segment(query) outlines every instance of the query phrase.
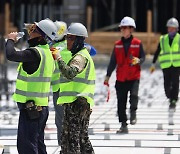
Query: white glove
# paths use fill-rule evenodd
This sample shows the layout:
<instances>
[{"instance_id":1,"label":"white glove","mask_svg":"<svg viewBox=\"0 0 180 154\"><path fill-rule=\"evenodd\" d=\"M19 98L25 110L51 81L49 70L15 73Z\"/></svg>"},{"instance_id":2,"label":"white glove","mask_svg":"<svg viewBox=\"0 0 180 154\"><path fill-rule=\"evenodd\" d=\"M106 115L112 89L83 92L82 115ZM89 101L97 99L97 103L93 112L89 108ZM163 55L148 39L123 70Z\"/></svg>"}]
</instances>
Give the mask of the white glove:
<instances>
[{"instance_id":1,"label":"white glove","mask_svg":"<svg viewBox=\"0 0 180 154\"><path fill-rule=\"evenodd\" d=\"M136 57L133 57L132 60L131 64L134 65L136 65L140 63L140 59Z\"/></svg>"}]
</instances>

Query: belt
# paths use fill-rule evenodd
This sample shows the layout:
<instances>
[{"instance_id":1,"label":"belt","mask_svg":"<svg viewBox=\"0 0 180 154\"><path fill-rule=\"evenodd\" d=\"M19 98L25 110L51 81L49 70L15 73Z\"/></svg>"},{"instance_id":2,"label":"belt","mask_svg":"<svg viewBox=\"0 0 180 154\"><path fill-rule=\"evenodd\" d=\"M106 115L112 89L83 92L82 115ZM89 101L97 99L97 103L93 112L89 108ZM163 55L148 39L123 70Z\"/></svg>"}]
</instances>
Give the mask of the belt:
<instances>
[{"instance_id":1,"label":"belt","mask_svg":"<svg viewBox=\"0 0 180 154\"><path fill-rule=\"evenodd\" d=\"M42 106L37 106L37 111L42 111Z\"/></svg>"},{"instance_id":2,"label":"belt","mask_svg":"<svg viewBox=\"0 0 180 154\"><path fill-rule=\"evenodd\" d=\"M25 109L26 109L26 107L24 103L17 103L20 110ZM38 111L42 111L43 107L44 106L36 106L37 110Z\"/></svg>"}]
</instances>

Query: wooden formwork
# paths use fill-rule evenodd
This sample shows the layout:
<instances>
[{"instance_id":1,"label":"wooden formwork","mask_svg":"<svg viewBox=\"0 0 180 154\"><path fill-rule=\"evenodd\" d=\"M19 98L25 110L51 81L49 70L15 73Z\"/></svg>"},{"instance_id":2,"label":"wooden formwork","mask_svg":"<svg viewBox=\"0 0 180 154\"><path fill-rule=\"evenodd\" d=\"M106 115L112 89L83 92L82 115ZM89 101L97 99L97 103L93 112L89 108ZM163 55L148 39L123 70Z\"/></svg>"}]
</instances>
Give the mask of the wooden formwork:
<instances>
[{"instance_id":1,"label":"wooden formwork","mask_svg":"<svg viewBox=\"0 0 180 154\"><path fill-rule=\"evenodd\" d=\"M114 45L114 43L115 41L120 39L121 37L121 36L120 32L94 32L90 33L88 38L87 41L90 44L95 47L98 52L98 53L102 53L109 54L112 52ZM159 41L160 34L158 33L153 33L139 32L135 32L134 31L133 36L136 37L142 41L143 47L145 51L146 54L153 54L155 52L158 45Z\"/></svg>"},{"instance_id":2,"label":"wooden formwork","mask_svg":"<svg viewBox=\"0 0 180 154\"><path fill-rule=\"evenodd\" d=\"M5 6L5 13L0 15L1 17L2 20L3 18L3 25L1 25L2 27L2 34L6 35L5 36L11 32L15 32L18 31L17 27L15 27L13 23L12 23L10 19L10 15L11 11L10 13L10 7L9 3L6 3Z\"/></svg>"}]
</instances>

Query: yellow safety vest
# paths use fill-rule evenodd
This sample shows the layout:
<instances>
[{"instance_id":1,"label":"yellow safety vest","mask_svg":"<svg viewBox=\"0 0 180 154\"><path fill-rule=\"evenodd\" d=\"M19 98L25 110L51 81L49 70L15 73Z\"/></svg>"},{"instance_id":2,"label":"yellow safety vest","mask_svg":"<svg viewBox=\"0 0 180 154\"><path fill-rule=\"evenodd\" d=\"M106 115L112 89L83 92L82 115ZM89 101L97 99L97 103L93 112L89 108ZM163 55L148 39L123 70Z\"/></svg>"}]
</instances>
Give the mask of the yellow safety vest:
<instances>
[{"instance_id":1,"label":"yellow safety vest","mask_svg":"<svg viewBox=\"0 0 180 154\"><path fill-rule=\"evenodd\" d=\"M60 89L59 97L57 101L57 104L71 103L77 99L77 97L79 97L81 96L87 99L87 100L91 107L92 106L94 105L94 100L95 82L96 75L95 74L95 70L94 63L86 48L84 48L76 54L74 55L75 57L78 53L87 59L87 63L85 69L76 76L73 80L69 80L63 77L63 80L61 80L60 85L61 88Z\"/></svg>"},{"instance_id":2,"label":"yellow safety vest","mask_svg":"<svg viewBox=\"0 0 180 154\"><path fill-rule=\"evenodd\" d=\"M28 74L27 72L23 70L23 63L20 63L18 69L18 74L16 82L16 90L13 96L14 101L22 103L28 102L26 101L30 100L34 100L36 105L41 106L48 106L48 98L50 90L50 85L52 74L54 70L54 60L51 53L48 45L40 45L36 47L33 47L39 52L41 59L38 69L32 74Z\"/></svg>"},{"instance_id":3,"label":"yellow safety vest","mask_svg":"<svg viewBox=\"0 0 180 154\"><path fill-rule=\"evenodd\" d=\"M60 72L59 67L57 61L55 61L55 69L53 73L52 80L51 78L52 91L54 92L58 91L60 87L59 82L60 84ZM72 57L72 53L68 50L67 49L67 42L66 40L61 42L56 43L53 47L60 47L65 49L61 51L60 54L62 58L65 62L67 64L68 62L71 58Z\"/></svg>"},{"instance_id":4,"label":"yellow safety vest","mask_svg":"<svg viewBox=\"0 0 180 154\"><path fill-rule=\"evenodd\" d=\"M172 44L171 45L170 47L169 42L169 38L168 34L165 35L160 37L160 45L161 49L160 53L159 58L160 65L162 69L168 68L172 66L176 67L180 67L180 37L179 33L177 33L173 40Z\"/></svg>"}]
</instances>

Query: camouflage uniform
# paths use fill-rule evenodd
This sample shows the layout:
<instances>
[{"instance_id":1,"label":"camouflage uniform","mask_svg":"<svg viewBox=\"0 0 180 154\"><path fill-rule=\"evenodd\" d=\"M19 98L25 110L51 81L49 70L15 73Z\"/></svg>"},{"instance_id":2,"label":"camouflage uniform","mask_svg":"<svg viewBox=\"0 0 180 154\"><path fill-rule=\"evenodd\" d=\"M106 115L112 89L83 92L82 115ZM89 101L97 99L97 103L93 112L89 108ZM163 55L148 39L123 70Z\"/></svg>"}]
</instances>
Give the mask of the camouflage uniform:
<instances>
[{"instance_id":1,"label":"camouflage uniform","mask_svg":"<svg viewBox=\"0 0 180 154\"><path fill-rule=\"evenodd\" d=\"M95 152L94 151L88 136L88 128L90 116L91 112L90 107L88 103L85 98L78 98L77 100L72 103L64 105L65 109L64 115L63 130L62 137L61 154L92 154Z\"/></svg>"},{"instance_id":2,"label":"camouflage uniform","mask_svg":"<svg viewBox=\"0 0 180 154\"><path fill-rule=\"evenodd\" d=\"M63 126L62 137L61 142L62 140L61 146L61 150L60 154L94 154L94 151L88 136L88 129L91 111L90 106L85 97L78 97L74 102L70 103L64 104L64 117ZM71 80L79 73L85 68L87 62L85 58L80 55L76 55L67 66L62 60L58 62L59 68L61 71L62 75Z\"/></svg>"}]
</instances>

